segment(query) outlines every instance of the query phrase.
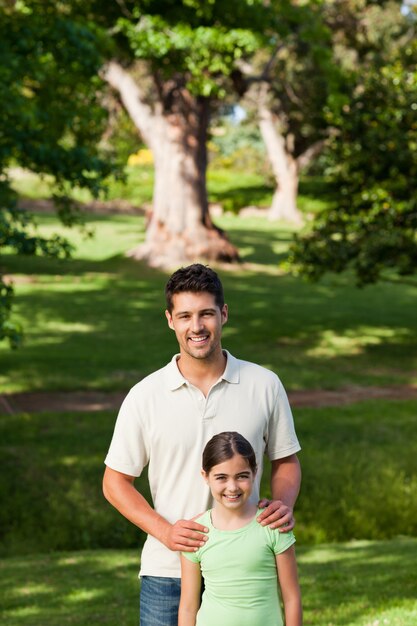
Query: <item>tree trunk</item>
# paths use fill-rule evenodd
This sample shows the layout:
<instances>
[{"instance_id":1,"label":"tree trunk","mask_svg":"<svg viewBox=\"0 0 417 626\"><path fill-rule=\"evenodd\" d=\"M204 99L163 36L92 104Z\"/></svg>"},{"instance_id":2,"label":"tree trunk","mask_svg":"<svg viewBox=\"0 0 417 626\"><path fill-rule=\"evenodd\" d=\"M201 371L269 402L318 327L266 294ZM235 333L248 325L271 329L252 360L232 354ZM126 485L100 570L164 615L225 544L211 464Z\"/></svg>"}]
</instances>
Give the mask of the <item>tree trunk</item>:
<instances>
[{"instance_id":1,"label":"tree trunk","mask_svg":"<svg viewBox=\"0 0 417 626\"><path fill-rule=\"evenodd\" d=\"M277 185L269 212L269 217L274 220L283 219L298 224L303 222L301 213L297 206L297 201L299 178L299 169L297 161L293 156L288 148L286 140L279 132L277 128L277 120L273 114L260 98L259 113L259 126L266 148Z\"/></svg>"},{"instance_id":2,"label":"tree trunk","mask_svg":"<svg viewBox=\"0 0 417 626\"><path fill-rule=\"evenodd\" d=\"M145 103L139 87L121 66L112 62L103 73L104 77L119 93L126 109L154 156L155 174L153 208L147 230L145 243L132 250L129 254L135 258L144 259L152 266L169 268L198 260L212 260L233 261L238 259L237 249L229 242L225 234L212 223L209 213L206 186L207 153L206 148L207 131L209 120L209 99L192 97L185 89L175 91L174 102L168 112L163 110L162 102L157 102L153 108Z\"/></svg>"},{"instance_id":3,"label":"tree trunk","mask_svg":"<svg viewBox=\"0 0 417 626\"><path fill-rule=\"evenodd\" d=\"M301 224L303 220L300 212L297 206L297 201L299 180L297 163L290 155L286 155L285 170L280 173L278 185L274 193L268 215L269 219L274 220L283 219L297 224Z\"/></svg>"}]
</instances>

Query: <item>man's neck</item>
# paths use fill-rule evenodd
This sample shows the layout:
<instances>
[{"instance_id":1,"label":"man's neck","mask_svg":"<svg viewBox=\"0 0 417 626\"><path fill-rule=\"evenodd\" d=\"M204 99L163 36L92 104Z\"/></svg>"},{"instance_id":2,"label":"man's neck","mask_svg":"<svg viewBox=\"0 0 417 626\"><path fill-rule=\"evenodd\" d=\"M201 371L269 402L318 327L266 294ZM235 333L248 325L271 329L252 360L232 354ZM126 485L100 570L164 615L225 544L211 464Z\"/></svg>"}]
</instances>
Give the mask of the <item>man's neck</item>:
<instances>
[{"instance_id":1,"label":"man's neck","mask_svg":"<svg viewBox=\"0 0 417 626\"><path fill-rule=\"evenodd\" d=\"M220 377L226 368L227 358L220 348L219 352L206 359L196 359L185 353L181 353L177 361L177 365L181 373L187 381L201 390L206 397L211 387Z\"/></svg>"}]
</instances>

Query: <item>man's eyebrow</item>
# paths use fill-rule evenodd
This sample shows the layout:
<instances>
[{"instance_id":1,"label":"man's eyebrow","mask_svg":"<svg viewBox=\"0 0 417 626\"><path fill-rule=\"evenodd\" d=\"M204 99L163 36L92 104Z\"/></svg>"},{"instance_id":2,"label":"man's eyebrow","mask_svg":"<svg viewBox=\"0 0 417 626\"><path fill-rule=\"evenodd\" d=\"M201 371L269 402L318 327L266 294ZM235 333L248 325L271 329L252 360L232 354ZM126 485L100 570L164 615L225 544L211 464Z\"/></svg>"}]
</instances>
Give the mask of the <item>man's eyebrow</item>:
<instances>
[{"instance_id":1,"label":"man's eyebrow","mask_svg":"<svg viewBox=\"0 0 417 626\"><path fill-rule=\"evenodd\" d=\"M214 306L213 308L209 307L198 311L198 313L214 312L215 313L216 312L216 308ZM187 314L191 314L191 311L186 310L180 311L175 311L173 312L174 316L177 316Z\"/></svg>"}]
</instances>

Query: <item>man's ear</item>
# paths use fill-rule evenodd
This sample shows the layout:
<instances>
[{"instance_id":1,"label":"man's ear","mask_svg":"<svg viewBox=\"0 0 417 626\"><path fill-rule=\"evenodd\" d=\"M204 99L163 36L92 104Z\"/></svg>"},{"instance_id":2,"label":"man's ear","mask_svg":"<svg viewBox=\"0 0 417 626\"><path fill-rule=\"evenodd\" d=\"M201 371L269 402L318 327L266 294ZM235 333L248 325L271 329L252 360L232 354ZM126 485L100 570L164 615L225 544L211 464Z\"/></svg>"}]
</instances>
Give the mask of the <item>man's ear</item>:
<instances>
[{"instance_id":1,"label":"man's ear","mask_svg":"<svg viewBox=\"0 0 417 626\"><path fill-rule=\"evenodd\" d=\"M173 324L172 317L169 311L167 310L165 310L165 314L168 324L169 328L173 330L174 330Z\"/></svg>"},{"instance_id":2,"label":"man's ear","mask_svg":"<svg viewBox=\"0 0 417 626\"><path fill-rule=\"evenodd\" d=\"M227 322L228 318L228 305L226 304L224 304L221 310L221 314L222 324L223 325Z\"/></svg>"}]
</instances>

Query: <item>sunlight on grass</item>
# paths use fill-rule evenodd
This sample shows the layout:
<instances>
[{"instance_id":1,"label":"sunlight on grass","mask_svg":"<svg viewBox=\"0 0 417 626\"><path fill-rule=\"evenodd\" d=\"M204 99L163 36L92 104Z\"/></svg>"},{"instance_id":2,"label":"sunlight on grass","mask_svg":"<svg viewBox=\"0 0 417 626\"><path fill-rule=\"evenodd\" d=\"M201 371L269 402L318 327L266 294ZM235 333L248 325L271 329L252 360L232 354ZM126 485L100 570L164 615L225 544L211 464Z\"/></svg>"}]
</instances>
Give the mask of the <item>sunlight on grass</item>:
<instances>
[{"instance_id":1,"label":"sunlight on grass","mask_svg":"<svg viewBox=\"0 0 417 626\"><path fill-rule=\"evenodd\" d=\"M393 340L406 342L412 335L408 329L400 329L368 327L359 327L354 330L349 330L343 335L337 334L331 330L324 330L318 338L317 344L306 351L307 355L313 357L335 357L344 355L349 356L360 355L366 350L368 346L377 346Z\"/></svg>"},{"instance_id":2,"label":"sunlight on grass","mask_svg":"<svg viewBox=\"0 0 417 626\"><path fill-rule=\"evenodd\" d=\"M76 603L88 601L103 595L103 591L100 589L89 590L83 589L73 589L70 593L63 597L63 602Z\"/></svg>"},{"instance_id":3,"label":"sunlight on grass","mask_svg":"<svg viewBox=\"0 0 417 626\"><path fill-rule=\"evenodd\" d=\"M144 215L130 215L118 214L112 215L110 219L102 215L89 214L87 222L88 235L77 227L67 228L60 224L53 214L36 213L36 217L38 225L37 231L39 235L48 237L54 234L58 234L68 240L75 247L71 256L75 259L83 259L98 260L107 259L119 255L123 255L129 250L144 241L145 237L144 222Z\"/></svg>"},{"instance_id":4,"label":"sunlight on grass","mask_svg":"<svg viewBox=\"0 0 417 626\"><path fill-rule=\"evenodd\" d=\"M40 607L36 605L31 605L33 606L18 607L9 611L8 614L10 619L14 618L18 621L13 622L17 624L26 622L25 618L31 617L38 616L41 611ZM34 623L31 621L32 625Z\"/></svg>"},{"instance_id":5,"label":"sunlight on grass","mask_svg":"<svg viewBox=\"0 0 417 626\"><path fill-rule=\"evenodd\" d=\"M417 623L417 603L410 600L404 602L401 608L393 608L382 612L376 611L375 614L371 620L364 622L364 626L415 626Z\"/></svg>"},{"instance_id":6,"label":"sunlight on grass","mask_svg":"<svg viewBox=\"0 0 417 626\"><path fill-rule=\"evenodd\" d=\"M398 539L391 542L354 541L349 543L326 545L314 548L302 548L297 551L306 618L306 623L312 626L380 626L386 625L413 626L417 608L412 575L414 565L413 552L417 547L417 539Z\"/></svg>"},{"instance_id":7,"label":"sunlight on grass","mask_svg":"<svg viewBox=\"0 0 417 626\"><path fill-rule=\"evenodd\" d=\"M234 265L215 264L222 278L230 312L224 347L244 358L271 367L281 378L287 389L328 388L352 385L412 384L416 379L417 331L415 321L415 287L379 284L360 291L352 285L348 276L333 277L312 285L289 275L281 265L294 230L291 226L256 217L241 218L226 213L216 220L241 251L242 263ZM2 256L6 272L16 279L15 319L26 329L21 350L11 352L5 342L0 342L0 353L3 367L0 381L5 392L42 389L127 389L145 375L167 362L177 349L175 338L166 334L163 291L168 273L154 270L123 255L144 237L144 218L130 215L90 215L96 234L95 239L84 239L74 230L67 233L78 245L73 258L67 261L24 257L10 254ZM54 214L38 213L40 228L55 230L58 222Z\"/></svg>"},{"instance_id":8,"label":"sunlight on grass","mask_svg":"<svg viewBox=\"0 0 417 626\"><path fill-rule=\"evenodd\" d=\"M95 328L94 326L79 322L71 322L73 323L54 321L56 322L49 322L48 325L49 331L53 333L86 333L91 331Z\"/></svg>"},{"instance_id":9,"label":"sunlight on grass","mask_svg":"<svg viewBox=\"0 0 417 626\"><path fill-rule=\"evenodd\" d=\"M23 283L19 288L19 294L31 294L33 290L33 285L37 285L37 291L46 298L50 292L63 293L67 293L85 291L100 291L108 284L109 280L115 279L113 274L103 274L96 272L89 275L77 276L63 276L59 275L49 276L44 276L40 275L35 277L33 281ZM16 273L16 283L19 284L19 275Z\"/></svg>"},{"instance_id":10,"label":"sunlight on grass","mask_svg":"<svg viewBox=\"0 0 417 626\"><path fill-rule=\"evenodd\" d=\"M60 458L60 464L69 467L71 467L79 463L79 457L75 456L64 456Z\"/></svg>"},{"instance_id":11,"label":"sunlight on grass","mask_svg":"<svg viewBox=\"0 0 417 626\"><path fill-rule=\"evenodd\" d=\"M29 584L22 587L17 586L15 591L17 595L27 596L33 594L37 594L48 593L50 592L50 588L48 585L44 584L32 583L34 584Z\"/></svg>"},{"instance_id":12,"label":"sunlight on grass","mask_svg":"<svg viewBox=\"0 0 417 626\"><path fill-rule=\"evenodd\" d=\"M113 551L98 550L94 552L82 552L4 559L2 564L1 601L6 626L61 626L64 622L82 626L101 624L131 626L137 622L138 583L136 578L139 565L139 556L137 550ZM306 625L313 626L415 626L417 614L414 584L416 539L399 539L388 542L352 542L315 547L297 546L297 553ZM12 583L18 577L23 578L25 583L15 588ZM23 587L31 591L27 596L19 592Z\"/></svg>"}]
</instances>

